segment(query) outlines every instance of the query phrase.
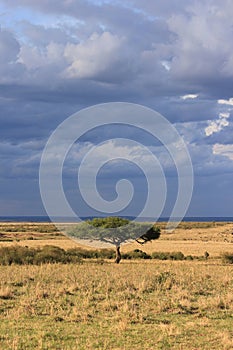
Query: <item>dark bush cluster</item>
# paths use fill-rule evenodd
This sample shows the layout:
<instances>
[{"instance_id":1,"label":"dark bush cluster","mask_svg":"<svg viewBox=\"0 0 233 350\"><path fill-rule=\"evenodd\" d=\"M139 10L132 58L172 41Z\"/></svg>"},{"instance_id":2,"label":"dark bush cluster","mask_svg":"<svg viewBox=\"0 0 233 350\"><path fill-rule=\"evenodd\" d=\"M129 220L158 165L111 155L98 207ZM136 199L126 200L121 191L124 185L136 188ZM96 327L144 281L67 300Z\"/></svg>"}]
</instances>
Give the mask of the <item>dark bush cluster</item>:
<instances>
[{"instance_id":1,"label":"dark bush cluster","mask_svg":"<svg viewBox=\"0 0 233 350\"><path fill-rule=\"evenodd\" d=\"M152 259L152 256L146 253L145 252L138 249L136 249L132 251L127 253L123 253L122 256L123 259L129 259L127 260L134 259Z\"/></svg>"},{"instance_id":2,"label":"dark bush cluster","mask_svg":"<svg viewBox=\"0 0 233 350\"><path fill-rule=\"evenodd\" d=\"M165 260L185 260L186 258L182 252L153 252L152 254L152 258L154 259Z\"/></svg>"},{"instance_id":3,"label":"dark bush cluster","mask_svg":"<svg viewBox=\"0 0 233 350\"><path fill-rule=\"evenodd\" d=\"M94 250L80 248L76 247L78 248L72 248L67 250L66 252L68 256L73 257L77 257L81 259L114 259L115 257L115 251L112 249L104 249Z\"/></svg>"},{"instance_id":4,"label":"dark bush cluster","mask_svg":"<svg viewBox=\"0 0 233 350\"><path fill-rule=\"evenodd\" d=\"M233 264L233 253L229 253L227 252L222 254L222 259L223 263L232 264Z\"/></svg>"},{"instance_id":5,"label":"dark bush cluster","mask_svg":"<svg viewBox=\"0 0 233 350\"><path fill-rule=\"evenodd\" d=\"M50 245L47 245L41 248L31 248L18 246L8 247L0 247L0 264L3 265L20 264L18 265L29 264L33 264L37 265L45 263L75 263L80 262L84 259L90 258L91 259L95 258L100 259L111 259L115 257L115 251L110 249L94 250L88 250L80 248L76 248L67 250L67 251L59 247Z\"/></svg>"},{"instance_id":6,"label":"dark bush cluster","mask_svg":"<svg viewBox=\"0 0 233 350\"><path fill-rule=\"evenodd\" d=\"M5 247L0 247L0 265L22 264L33 264L38 265L46 263L81 263L83 259L96 259L100 260L107 259L115 259L115 251L112 249L84 249L79 247L66 250L56 246L48 245L40 248L31 248L19 246ZM122 258L127 260L142 259L174 260L185 260L202 259L204 257L186 256L181 252L155 252L150 255L143 251L138 249L132 251L127 253L122 253ZM224 257L226 263L233 263L233 254L225 254Z\"/></svg>"}]
</instances>

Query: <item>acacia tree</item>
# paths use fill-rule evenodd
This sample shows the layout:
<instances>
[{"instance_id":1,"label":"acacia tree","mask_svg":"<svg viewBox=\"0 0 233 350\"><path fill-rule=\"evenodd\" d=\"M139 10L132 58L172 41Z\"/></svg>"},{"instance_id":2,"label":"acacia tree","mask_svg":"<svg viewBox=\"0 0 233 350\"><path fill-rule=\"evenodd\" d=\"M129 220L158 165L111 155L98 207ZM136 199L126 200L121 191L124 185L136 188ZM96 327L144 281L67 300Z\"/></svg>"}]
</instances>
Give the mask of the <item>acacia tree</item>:
<instances>
[{"instance_id":1,"label":"acacia tree","mask_svg":"<svg viewBox=\"0 0 233 350\"><path fill-rule=\"evenodd\" d=\"M134 240L141 244L144 244L149 241L159 238L160 234L160 229L150 225L152 224L135 222L123 218L117 217L107 217L105 218L95 218L78 224L74 227L71 228L67 234L74 239L79 240L85 240L87 244L90 242L98 244L100 242L110 244L115 246L116 253L116 257L115 262L118 263L120 262L121 258L120 248L122 243L132 242Z\"/></svg>"}]
</instances>

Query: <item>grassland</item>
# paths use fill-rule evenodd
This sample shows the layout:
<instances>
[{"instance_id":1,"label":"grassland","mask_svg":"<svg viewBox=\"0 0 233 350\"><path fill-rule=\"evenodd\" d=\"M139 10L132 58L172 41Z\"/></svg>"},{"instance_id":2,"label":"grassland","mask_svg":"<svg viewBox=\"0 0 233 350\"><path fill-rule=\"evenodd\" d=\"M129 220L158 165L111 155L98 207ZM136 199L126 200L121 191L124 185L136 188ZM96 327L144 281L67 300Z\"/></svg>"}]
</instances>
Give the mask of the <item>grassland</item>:
<instances>
[{"instance_id":1,"label":"grassland","mask_svg":"<svg viewBox=\"0 0 233 350\"><path fill-rule=\"evenodd\" d=\"M166 233L165 228L165 223L158 223L162 230L161 236L159 240L147 244L142 247L144 251L149 254L155 251L181 251L186 255L203 255L205 251L208 251L211 257L217 257L223 252L228 251L232 251L233 235L233 223L221 222L182 222L179 226L173 233ZM77 243L63 235L53 224L33 223L0 223L0 246L11 246L16 244L21 246L36 247L42 246L50 244L66 249L78 247ZM137 242L131 244L127 244L122 247L122 252L127 252L135 249L142 248Z\"/></svg>"},{"instance_id":2,"label":"grassland","mask_svg":"<svg viewBox=\"0 0 233 350\"><path fill-rule=\"evenodd\" d=\"M163 231L159 240L141 247L137 243L123 246L123 251L130 251L136 247L150 253L154 251L181 251L185 254L202 256L206 250L210 255L209 260L177 261L139 260L122 261L118 266L110 261L96 260L87 260L74 264L46 264L38 266L17 265L0 266L0 349L6 350L11 349L29 350L34 349L62 350L75 349L123 350L134 349L139 350L163 349L218 350L222 349L229 350L233 348L233 265L224 264L220 258L221 253L228 251L232 253L233 223L183 223L174 233L168 234ZM66 249L77 246L75 242L71 241L57 231L53 225L43 224L5 224L0 225L0 246L19 245L26 245L30 247L36 247L48 244L56 245Z\"/></svg>"}]
</instances>

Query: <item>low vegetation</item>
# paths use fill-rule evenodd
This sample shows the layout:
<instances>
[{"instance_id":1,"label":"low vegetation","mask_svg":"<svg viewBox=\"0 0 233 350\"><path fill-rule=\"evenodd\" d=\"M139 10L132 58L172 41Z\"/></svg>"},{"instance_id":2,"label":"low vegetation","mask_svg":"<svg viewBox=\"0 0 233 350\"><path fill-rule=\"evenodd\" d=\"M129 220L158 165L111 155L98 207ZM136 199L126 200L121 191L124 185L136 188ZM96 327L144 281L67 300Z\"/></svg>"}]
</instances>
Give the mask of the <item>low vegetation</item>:
<instances>
[{"instance_id":1,"label":"low vegetation","mask_svg":"<svg viewBox=\"0 0 233 350\"><path fill-rule=\"evenodd\" d=\"M233 253L226 252L222 254L222 259L223 263L233 264Z\"/></svg>"},{"instance_id":2,"label":"low vegetation","mask_svg":"<svg viewBox=\"0 0 233 350\"><path fill-rule=\"evenodd\" d=\"M115 259L115 251L112 249L93 249L73 248L66 250L56 246L51 245L47 245L40 248L32 248L19 246L6 247L0 247L0 265L10 265L14 264L23 265L37 265L49 263L79 263L84 259ZM139 249L135 249L135 250L122 254L122 258L128 260L140 259L175 260L191 260L198 259L200 260L207 259L206 256L192 256L190 255L186 256L181 252L154 252L149 254ZM229 254L224 254L223 261L229 263L233 263L233 255Z\"/></svg>"}]
</instances>

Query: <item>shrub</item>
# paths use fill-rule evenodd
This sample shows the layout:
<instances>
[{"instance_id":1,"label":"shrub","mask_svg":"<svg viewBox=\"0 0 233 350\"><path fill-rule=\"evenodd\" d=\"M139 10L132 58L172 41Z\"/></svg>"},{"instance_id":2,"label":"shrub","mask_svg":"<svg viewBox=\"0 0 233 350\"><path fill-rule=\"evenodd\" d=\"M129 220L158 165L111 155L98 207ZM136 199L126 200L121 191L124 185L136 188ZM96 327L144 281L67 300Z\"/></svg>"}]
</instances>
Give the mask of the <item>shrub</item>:
<instances>
[{"instance_id":1,"label":"shrub","mask_svg":"<svg viewBox=\"0 0 233 350\"><path fill-rule=\"evenodd\" d=\"M54 246L45 246L42 248L37 248L37 249L25 247L17 246L11 247L0 247L0 264L3 265L19 264L17 265L26 264L24 265L31 264L54 263L59 262L66 263L71 261L70 257L67 254L64 249Z\"/></svg>"},{"instance_id":2,"label":"shrub","mask_svg":"<svg viewBox=\"0 0 233 350\"><path fill-rule=\"evenodd\" d=\"M184 254L181 252L170 252L172 253L166 252L153 252L151 256L153 259L164 260L184 260L185 258Z\"/></svg>"},{"instance_id":3,"label":"shrub","mask_svg":"<svg viewBox=\"0 0 233 350\"><path fill-rule=\"evenodd\" d=\"M194 259L192 255L188 255L188 257L187 255L185 259L188 260L193 260Z\"/></svg>"},{"instance_id":4,"label":"shrub","mask_svg":"<svg viewBox=\"0 0 233 350\"><path fill-rule=\"evenodd\" d=\"M170 259L173 260L184 260L185 258L184 254L181 252L174 252L170 253Z\"/></svg>"},{"instance_id":5,"label":"shrub","mask_svg":"<svg viewBox=\"0 0 233 350\"><path fill-rule=\"evenodd\" d=\"M91 259L94 258L107 259L111 259L115 258L115 253L113 249L108 249L90 250L81 248L77 247L78 248L72 248L67 250L67 255L71 257L87 258Z\"/></svg>"},{"instance_id":6,"label":"shrub","mask_svg":"<svg viewBox=\"0 0 233 350\"><path fill-rule=\"evenodd\" d=\"M151 259L151 255L148 254L143 251L139 250L140 249L136 249L132 251L127 253L123 253L122 256L123 259Z\"/></svg>"},{"instance_id":7,"label":"shrub","mask_svg":"<svg viewBox=\"0 0 233 350\"><path fill-rule=\"evenodd\" d=\"M60 262L65 263L69 262L65 250L61 248L55 246L51 246L47 245L48 246L44 246L40 251L37 251L35 255L33 260L34 264L52 263L56 263Z\"/></svg>"},{"instance_id":8,"label":"shrub","mask_svg":"<svg viewBox=\"0 0 233 350\"><path fill-rule=\"evenodd\" d=\"M227 253L223 253L222 255L222 259L223 263L232 264L233 264L233 254L231 253L225 252Z\"/></svg>"},{"instance_id":9,"label":"shrub","mask_svg":"<svg viewBox=\"0 0 233 350\"><path fill-rule=\"evenodd\" d=\"M33 258L35 253L35 249L29 249L26 247L14 246L12 247L1 247L0 250L0 264L2 265L21 264L30 264L33 262Z\"/></svg>"},{"instance_id":10,"label":"shrub","mask_svg":"<svg viewBox=\"0 0 233 350\"><path fill-rule=\"evenodd\" d=\"M86 249L78 247L66 250L56 246L48 245L40 248L31 248L18 246L6 247L0 247L0 265L23 264L27 265L29 264L33 264L37 265L47 263L78 263L82 262L82 259L97 259L102 262L106 259L115 259L115 251L112 249L97 249L99 250ZM205 258L188 255L186 258L182 252L154 252L150 255L140 249L136 249L130 252L121 254L123 259L148 259L171 260L184 260L203 259ZM233 263L233 254L225 253L223 257L225 263Z\"/></svg>"},{"instance_id":11,"label":"shrub","mask_svg":"<svg viewBox=\"0 0 233 350\"><path fill-rule=\"evenodd\" d=\"M152 259L164 260L168 260L170 255L168 254L170 253L164 252L153 252L151 256L152 256Z\"/></svg>"},{"instance_id":12,"label":"shrub","mask_svg":"<svg viewBox=\"0 0 233 350\"><path fill-rule=\"evenodd\" d=\"M115 251L112 249L102 249L100 250L99 251L99 258L106 259L115 259Z\"/></svg>"},{"instance_id":13,"label":"shrub","mask_svg":"<svg viewBox=\"0 0 233 350\"><path fill-rule=\"evenodd\" d=\"M92 252L91 250L83 249L78 247L76 248L72 248L67 250L67 255L72 259L73 257L84 258L84 259L88 258L92 258L93 256L92 257Z\"/></svg>"}]
</instances>

